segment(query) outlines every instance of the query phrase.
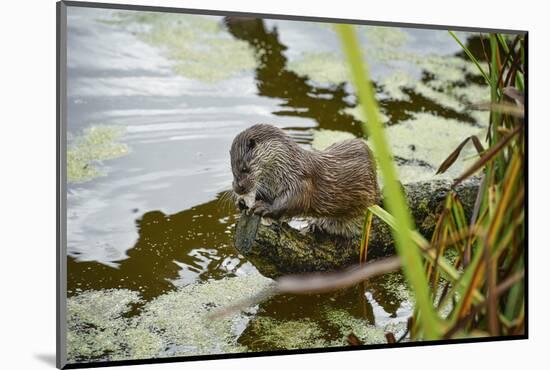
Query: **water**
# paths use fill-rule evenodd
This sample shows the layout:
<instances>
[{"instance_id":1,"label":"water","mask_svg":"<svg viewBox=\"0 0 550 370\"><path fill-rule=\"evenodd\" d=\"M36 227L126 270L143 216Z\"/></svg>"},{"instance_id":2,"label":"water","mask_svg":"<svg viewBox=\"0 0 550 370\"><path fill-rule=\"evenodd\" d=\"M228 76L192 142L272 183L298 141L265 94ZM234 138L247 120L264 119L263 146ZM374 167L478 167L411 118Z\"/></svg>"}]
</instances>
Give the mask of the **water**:
<instances>
[{"instance_id":1,"label":"water","mask_svg":"<svg viewBox=\"0 0 550 370\"><path fill-rule=\"evenodd\" d=\"M177 289L224 279L260 276L256 269L231 246L236 213L234 205L221 199L232 183L228 152L234 135L255 123L270 123L284 129L306 148L326 130L344 131L361 136L360 121L353 109L356 103L346 75L336 35L329 25L301 22L211 17L144 14L68 7L68 116L69 146L77 144L92 126L107 131L120 128L122 133L113 140L127 149L112 159L90 163L101 174L85 181L68 183L68 295L74 298L90 290L127 289L138 292L143 300L134 307L133 314L139 314L142 305ZM456 55L460 49L444 31L378 29L360 33L363 46L372 53L371 66L380 101L405 181L435 178L434 169L464 137L482 132L484 115L464 109L467 103L487 93L481 87L479 96L468 96L463 86L476 86L475 69ZM384 330L390 324L401 324L401 332L413 306L401 275L392 274L339 293L308 296L279 296L266 301L240 322L235 347L256 350L334 345L342 345L347 332L361 330L361 326ZM276 336L284 330L309 330L308 335L290 344ZM163 355L186 355L186 343L168 343ZM75 356L73 360L108 359L107 353ZM418 139L402 133L407 124L416 127ZM442 127L434 141L433 124ZM197 353L226 352L220 348ZM429 144L414 144L422 137Z\"/></svg>"}]
</instances>

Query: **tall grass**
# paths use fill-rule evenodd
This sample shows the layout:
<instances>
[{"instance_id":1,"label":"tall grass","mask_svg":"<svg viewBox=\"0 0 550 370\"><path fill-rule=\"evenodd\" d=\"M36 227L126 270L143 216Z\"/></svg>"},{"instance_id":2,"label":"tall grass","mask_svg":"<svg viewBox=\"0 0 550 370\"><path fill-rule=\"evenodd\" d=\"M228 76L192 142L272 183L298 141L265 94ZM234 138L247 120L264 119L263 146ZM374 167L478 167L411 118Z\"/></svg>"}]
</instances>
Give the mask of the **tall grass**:
<instances>
[{"instance_id":1,"label":"tall grass","mask_svg":"<svg viewBox=\"0 0 550 370\"><path fill-rule=\"evenodd\" d=\"M354 29L348 25L339 25L338 30L351 72L351 76L365 117L364 132L368 134L378 160L384 183L384 204L387 211L375 205L368 210L392 227L396 247L404 273L415 296L416 304L411 331L411 340L424 340L476 336L515 335L525 333L525 293L523 284L525 264L525 216L524 211L525 189L523 173L525 158L523 107L522 101L525 78L524 60L525 38L520 34L509 45L501 34L489 34L490 54L487 58L488 73L482 68L480 63L453 32L449 32L477 67L491 89L490 116L486 151L477 139L467 138L443 163L438 172L444 172L454 163L468 139L473 141L481 157L455 181L455 185L474 175L481 178L475 206L469 220L455 192L450 191L439 215L433 235L428 240L417 232L400 186L390 147L385 137L367 67L363 59ZM514 116L505 112L514 110Z\"/></svg>"},{"instance_id":2,"label":"tall grass","mask_svg":"<svg viewBox=\"0 0 550 370\"><path fill-rule=\"evenodd\" d=\"M395 218L395 230L393 234L405 274L415 293L417 303L422 313L420 321L423 331L428 339L438 338L441 334L439 321L430 298L428 282L425 275L420 252L413 245L412 239L413 221L398 179L396 167L392 159L392 154L384 133L384 129L379 117L378 107L374 94L374 90L370 80L368 69L363 66L361 53L353 26L347 25L339 25L338 29L344 50L349 62L351 73L364 116L368 125L364 124L365 131L369 134L374 150L380 160L379 165L384 181L384 197L386 205Z\"/></svg>"}]
</instances>

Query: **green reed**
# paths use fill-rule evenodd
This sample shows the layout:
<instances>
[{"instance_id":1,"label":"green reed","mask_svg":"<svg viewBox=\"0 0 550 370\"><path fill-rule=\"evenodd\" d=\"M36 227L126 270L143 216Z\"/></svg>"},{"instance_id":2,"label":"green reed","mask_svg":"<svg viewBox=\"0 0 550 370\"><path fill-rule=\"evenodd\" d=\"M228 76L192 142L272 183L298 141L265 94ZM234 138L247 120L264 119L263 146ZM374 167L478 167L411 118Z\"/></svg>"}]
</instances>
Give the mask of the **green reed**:
<instances>
[{"instance_id":1,"label":"green reed","mask_svg":"<svg viewBox=\"0 0 550 370\"><path fill-rule=\"evenodd\" d=\"M401 258L405 274L415 293L416 302L421 312L421 321L423 330L427 339L433 339L442 335L439 321L430 298L428 282L423 270L422 259L418 250L412 247L413 243L411 233L414 228L413 221L398 179L396 167L392 159L392 154L384 133L384 129L379 117L378 107L369 75L368 69L363 65L361 53L353 26L347 25L338 25L338 31L350 66L351 74L364 115L368 124L364 124L364 131L369 134L374 151L379 159L379 165L384 181L384 198L386 206L395 218L395 230L393 234L397 250Z\"/></svg>"},{"instance_id":2,"label":"green reed","mask_svg":"<svg viewBox=\"0 0 550 370\"><path fill-rule=\"evenodd\" d=\"M385 136L367 66L364 62L354 29L348 25L338 25L338 30L351 72L351 76L366 122L363 126L364 133L369 135L384 181L384 205L387 211L376 205L368 210L392 228L397 252L401 260L404 273L415 296L416 305L411 327L411 340L418 340L505 335L519 335L524 333L525 299L524 283L525 257L525 185L524 181L525 155L525 133L522 101L525 79L525 35L519 35L510 43L500 34L489 34L490 54L485 56L489 70L485 71L482 64L454 33L450 33L477 67L491 90L491 101L487 106L491 111L486 150L477 138L467 138L443 163L437 173L445 172L455 161L468 140L472 140L481 157L455 181L455 185L474 175L481 178L475 206L472 214L467 217L460 201L454 191L450 191L439 215L431 238L425 238L417 232L400 186L390 147ZM365 228L362 244L365 254L368 243L368 228ZM451 251L455 258L449 258Z\"/></svg>"}]
</instances>

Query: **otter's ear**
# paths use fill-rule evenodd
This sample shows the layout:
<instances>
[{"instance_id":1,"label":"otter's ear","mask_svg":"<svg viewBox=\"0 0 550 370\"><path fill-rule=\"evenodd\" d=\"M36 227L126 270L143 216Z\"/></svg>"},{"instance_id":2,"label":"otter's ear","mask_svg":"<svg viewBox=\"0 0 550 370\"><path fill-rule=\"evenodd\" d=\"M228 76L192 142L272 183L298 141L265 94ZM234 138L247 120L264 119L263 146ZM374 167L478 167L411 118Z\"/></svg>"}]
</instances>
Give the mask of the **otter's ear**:
<instances>
[{"instance_id":1,"label":"otter's ear","mask_svg":"<svg viewBox=\"0 0 550 370\"><path fill-rule=\"evenodd\" d=\"M256 143L255 139L251 138L248 141L248 149L253 149L255 147Z\"/></svg>"}]
</instances>

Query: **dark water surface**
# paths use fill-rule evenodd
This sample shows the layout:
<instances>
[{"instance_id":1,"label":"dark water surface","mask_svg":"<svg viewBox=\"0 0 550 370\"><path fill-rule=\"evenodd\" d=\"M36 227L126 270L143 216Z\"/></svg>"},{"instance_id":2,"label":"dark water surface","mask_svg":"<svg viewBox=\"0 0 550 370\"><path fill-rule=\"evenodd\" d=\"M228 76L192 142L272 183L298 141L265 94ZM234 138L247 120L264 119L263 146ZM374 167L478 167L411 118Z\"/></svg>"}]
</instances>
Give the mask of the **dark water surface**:
<instances>
[{"instance_id":1,"label":"dark water surface","mask_svg":"<svg viewBox=\"0 0 550 370\"><path fill-rule=\"evenodd\" d=\"M283 128L305 147L311 145L315 131L321 129L336 130L361 136L360 121L349 111L356 105L349 84L311 78L300 72L300 59L309 54L340 53L337 37L329 26L300 22L211 17L223 30L207 41L214 46L217 39L239 41L235 47L246 48L255 62L251 68L230 70L215 81L188 73L192 65L175 68L178 58L165 50L168 46L143 36L155 31L159 20L120 18L120 14L104 10L70 8L68 26L68 129L73 141L95 125L124 128L124 134L117 140L128 147L128 154L98 163L103 175L83 182L70 182L68 187L68 292L71 297L85 291L121 288L137 291L147 301L177 288L212 280L258 274L255 268L232 247L236 210L231 202L221 199L230 188L229 146L235 134L255 123L270 123ZM388 286L404 286L401 275L393 274L394 285L381 278L339 293L309 296L279 296L261 304L258 314L281 321L306 319L317 321L327 339L339 339L343 333L322 319L328 308L345 311L376 326L382 326L390 320L403 323L411 313L411 302ZM393 98L380 81L391 72L390 62L374 62L372 68L383 112L388 118L388 125L397 125L419 113L458 121L466 127L478 127L477 118L466 111L435 102L436 98L417 92L413 87L402 89L408 98L401 100ZM434 31L400 30L409 40L398 48L402 53L413 52L420 58L424 55L452 56L459 51L455 42L443 32L434 36ZM238 341L254 351L277 348L276 344L261 339L261 326L248 325ZM218 58L232 58L230 54L211 55L200 61L205 67L223 73L233 65L229 59L226 66ZM429 82L434 76L414 64L397 61L398 67L407 71L419 81ZM410 158L401 158L402 163L420 163ZM475 79L466 70L462 80Z\"/></svg>"}]
</instances>

